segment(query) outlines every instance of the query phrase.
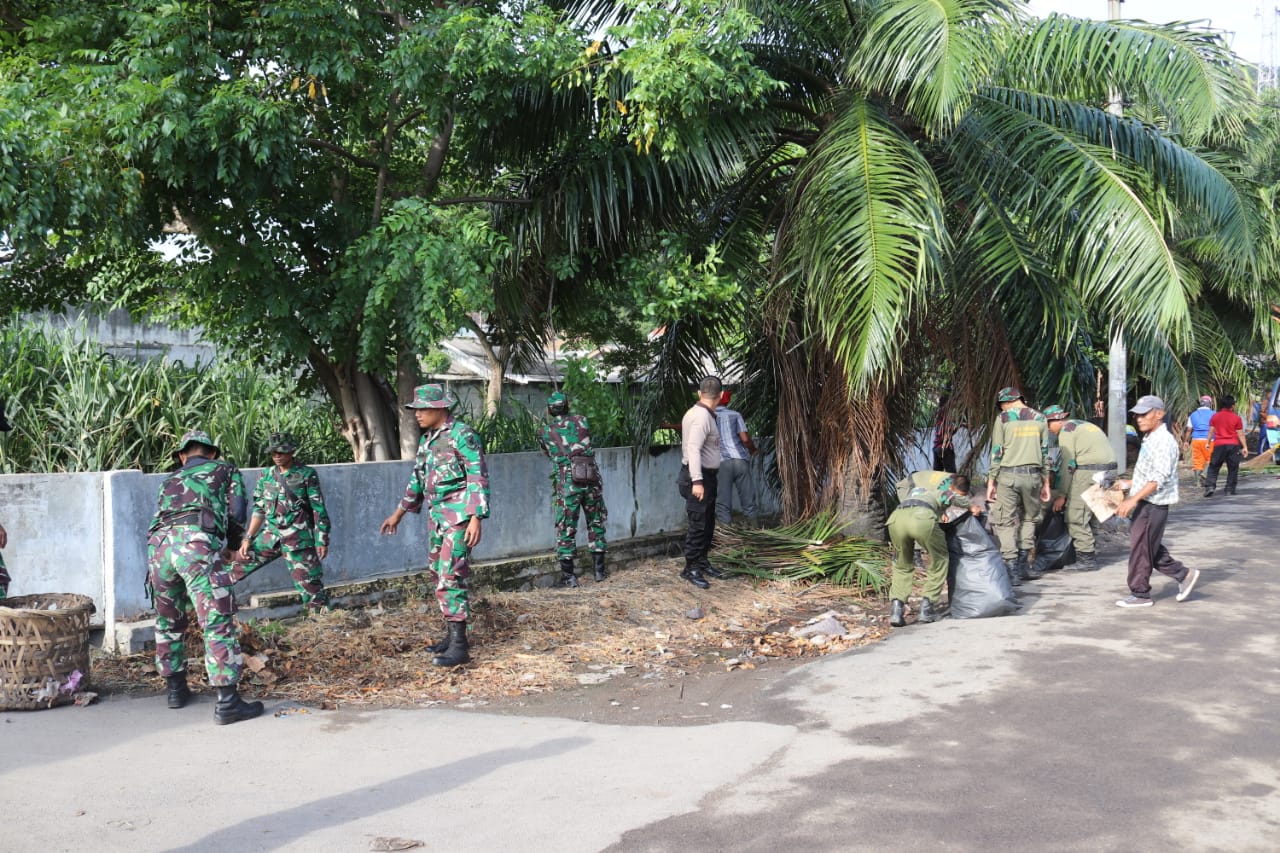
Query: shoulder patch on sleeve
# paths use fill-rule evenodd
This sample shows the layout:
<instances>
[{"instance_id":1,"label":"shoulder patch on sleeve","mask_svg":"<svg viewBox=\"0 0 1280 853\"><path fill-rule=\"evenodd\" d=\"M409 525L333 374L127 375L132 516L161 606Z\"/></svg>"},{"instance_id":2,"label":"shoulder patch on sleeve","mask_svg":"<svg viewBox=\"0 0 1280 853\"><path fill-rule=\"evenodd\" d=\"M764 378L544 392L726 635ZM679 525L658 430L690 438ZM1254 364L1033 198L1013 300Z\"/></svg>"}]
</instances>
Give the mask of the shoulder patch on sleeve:
<instances>
[{"instance_id":1,"label":"shoulder patch on sleeve","mask_svg":"<svg viewBox=\"0 0 1280 853\"><path fill-rule=\"evenodd\" d=\"M1067 432L1072 432L1076 430L1078 426L1075 422L1071 421L1067 421L1062 427L1062 431Z\"/></svg>"}]
</instances>

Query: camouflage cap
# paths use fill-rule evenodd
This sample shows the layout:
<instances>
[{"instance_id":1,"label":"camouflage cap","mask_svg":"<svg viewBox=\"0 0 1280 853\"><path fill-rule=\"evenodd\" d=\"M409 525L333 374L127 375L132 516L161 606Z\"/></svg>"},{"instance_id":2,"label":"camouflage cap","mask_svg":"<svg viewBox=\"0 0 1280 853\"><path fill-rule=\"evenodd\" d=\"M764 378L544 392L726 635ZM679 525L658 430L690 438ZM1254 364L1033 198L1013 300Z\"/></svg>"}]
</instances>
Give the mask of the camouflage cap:
<instances>
[{"instance_id":1,"label":"camouflage cap","mask_svg":"<svg viewBox=\"0 0 1280 853\"><path fill-rule=\"evenodd\" d=\"M267 453L278 453L293 454L298 449L299 444L294 435L287 432L273 432L270 435L267 445L265 449Z\"/></svg>"},{"instance_id":2,"label":"camouflage cap","mask_svg":"<svg viewBox=\"0 0 1280 853\"><path fill-rule=\"evenodd\" d=\"M179 458L179 454L186 450L187 447L194 443L202 444L212 448L216 455L220 450L208 433L202 430L190 430L183 435L179 441L177 448L173 451L172 456L176 462Z\"/></svg>"},{"instance_id":3,"label":"camouflage cap","mask_svg":"<svg viewBox=\"0 0 1280 853\"><path fill-rule=\"evenodd\" d=\"M1006 402L1012 402L1022 399L1022 395L1020 391L1014 387L1010 386L1006 386L999 391L997 395L997 401L1001 403Z\"/></svg>"},{"instance_id":4,"label":"camouflage cap","mask_svg":"<svg viewBox=\"0 0 1280 853\"><path fill-rule=\"evenodd\" d=\"M406 409L444 408L451 409L457 402L456 397L442 385L438 383L430 383L415 388L413 402L404 405Z\"/></svg>"},{"instance_id":5,"label":"camouflage cap","mask_svg":"<svg viewBox=\"0 0 1280 853\"><path fill-rule=\"evenodd\" d=\"M550 413L555 414L564 414L568 412L569 402L567 395L559 391L555 391L548 396L547 401L547 408Z\"/></svg>"},{"instance_id":6,"label":"camouflage cap","mask_svg":"<svg viewBox=\"0 0 1280 853\"><path fill-rule=\"evenodd\" d=\"M1057 405L1051 405L1043 410L1042 414L1050 421L1065 420L1069 418L1070 412L1066 410L1062 407Z\"/></svg>"}]
</instances>

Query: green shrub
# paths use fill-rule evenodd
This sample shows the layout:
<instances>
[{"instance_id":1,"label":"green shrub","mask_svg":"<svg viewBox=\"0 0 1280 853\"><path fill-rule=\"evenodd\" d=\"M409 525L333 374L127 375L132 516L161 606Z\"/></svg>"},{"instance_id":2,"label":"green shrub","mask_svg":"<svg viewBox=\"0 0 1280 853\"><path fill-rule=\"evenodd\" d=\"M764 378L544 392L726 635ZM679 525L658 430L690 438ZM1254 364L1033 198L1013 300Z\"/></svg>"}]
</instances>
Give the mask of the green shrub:
<instances>
[{"instance_id":1,"label":"green shrub","mask_svg":"<svg viewBox=\"0 0 1280 853\"><path fill-rule=\"evenodd\" d=\"M227 458L246 468L270 462L262 450L271 431L293 431L303 447L298 456L312 463L352 461L349 446L338 431L338 418L329 404L303 395L293 377L264 374L249 367L220 362L192 367L160 361L141 362L116 357L66 331L49 329L15 319L0 324L0 397L4 397L13 432L0 435L0 472L63 472L135 469L151 472L168 469L177 439L188 430L201 427L210 433Z\"/></svg>"}]
</instances>

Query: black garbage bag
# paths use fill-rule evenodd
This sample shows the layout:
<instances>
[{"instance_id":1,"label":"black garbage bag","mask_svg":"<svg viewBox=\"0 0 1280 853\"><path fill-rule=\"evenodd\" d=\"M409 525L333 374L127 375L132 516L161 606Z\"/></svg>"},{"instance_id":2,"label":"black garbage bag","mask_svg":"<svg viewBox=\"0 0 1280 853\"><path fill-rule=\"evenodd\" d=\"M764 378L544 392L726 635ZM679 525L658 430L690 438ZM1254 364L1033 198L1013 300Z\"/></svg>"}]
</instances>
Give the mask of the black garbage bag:
<instances>
[{"instance_id":1,"label":"black garbage bag","mask_svg":"<svg viewBox=\"0 0 1280 853\"><path fill-rule=\"evenodd\" d=\"M1033 571L1041 573L1060 569L1076 562L1076 552L1062 512L1048 512L1038 526Z\"/></svg>"},{"instance_id":2,"label":"black garbage bag","mask_svg":"<svg viewBox=\"0 0 1280 853\"><path fill-rule=\"evenodd\" d=\"M958 619L1000 616L1016 612L1021 606L1015 598L997 543L984 527L983 522L971 514L967 514L958 521L944 525L950 558L948 584L950 592L950 616Z\"/></svg>"}]
</instances>

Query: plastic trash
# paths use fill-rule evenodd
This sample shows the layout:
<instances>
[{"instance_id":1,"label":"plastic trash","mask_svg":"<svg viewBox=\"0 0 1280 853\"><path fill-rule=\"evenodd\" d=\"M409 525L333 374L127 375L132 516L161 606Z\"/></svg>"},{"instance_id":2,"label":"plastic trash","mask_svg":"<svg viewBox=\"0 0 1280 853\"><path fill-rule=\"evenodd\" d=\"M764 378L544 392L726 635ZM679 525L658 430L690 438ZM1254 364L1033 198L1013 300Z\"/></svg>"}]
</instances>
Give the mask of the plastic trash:
<instances>
[{"instance_id":1,"label":"plastic trash","mask_svg":"<svg viewBox=\"0 0 1280 853\"><path fill-rule=\"evenodd\" d=\"M1033 570L1041 573L1060 569L1076 562L1076 552L1062 512L1048 512L1037 528L1036 553Z\"/></svg>"},{"instance_id":2,"label":"plastic trash","mask_svg":"<svg viewBox=\"0 0 1280 853\"><path fill-rule=\"evenodd\" d=\"M950 602L949 609L951 617L959 619L1001 616L1016 612L1021 606L1015 598L997 543L986 530L982 521L970 513L958 521L944 526L950 558L948 583L950 590Z\"/></svg>"}]
</instances>

